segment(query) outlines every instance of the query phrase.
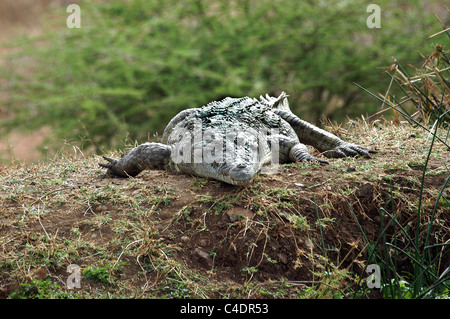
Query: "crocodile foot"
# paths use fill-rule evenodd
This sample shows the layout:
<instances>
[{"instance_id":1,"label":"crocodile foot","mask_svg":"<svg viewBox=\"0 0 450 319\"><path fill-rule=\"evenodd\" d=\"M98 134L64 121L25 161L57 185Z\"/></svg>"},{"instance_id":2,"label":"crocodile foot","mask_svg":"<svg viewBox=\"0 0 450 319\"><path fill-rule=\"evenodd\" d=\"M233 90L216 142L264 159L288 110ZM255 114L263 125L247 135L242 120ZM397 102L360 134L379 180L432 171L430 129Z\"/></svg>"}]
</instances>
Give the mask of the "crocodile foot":
<instances>
[{"instance_id":1,"label":"crocodile foot","mask_svg":"<svg viewBox=\"0 0 450 319\"><path fill-rule=\"evenodd\" d=\"M360 146L355 144L346 142L342 142L336 147L330 150L323 152L323 155L330 158L339 158L353 156L364 156L368 158L372 158L371 157L370 153L375 153L375 152L365 147Z\"/></svg>"}]
</instances>

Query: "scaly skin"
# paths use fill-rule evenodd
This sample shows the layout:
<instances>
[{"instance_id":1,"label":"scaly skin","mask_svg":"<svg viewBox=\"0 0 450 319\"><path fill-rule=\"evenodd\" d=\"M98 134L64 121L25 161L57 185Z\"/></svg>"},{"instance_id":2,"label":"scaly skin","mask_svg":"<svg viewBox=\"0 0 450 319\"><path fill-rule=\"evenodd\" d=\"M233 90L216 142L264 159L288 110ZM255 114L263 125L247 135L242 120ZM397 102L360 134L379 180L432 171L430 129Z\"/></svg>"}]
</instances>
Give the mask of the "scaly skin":
<instances>
[{"instance_id":1,"label":"scaly skin","mask_svg":"<svg viewBox=\"0 0 450 319\"><path fill-rule=\"evenodd\" d=\"M109 162L105 164L103 163L99 164L101 167L106 168L113 174L120 177L135 176L145 169L166 169L170 161L171 149L169 146L159 143L144 143L131 150L118 160L104 156L102 157Z\"/></svg>"},{"instance_id":2,"label":"scaly skin","mask_svg":"<svg viewBox=\"0 0 450 319\"><path fill-rule=\"evenodd\" d=\"M235 185L244 185L250 183L263 166L272 163L284 163L294 161L316 161L322 163L328 162L310 155L305 144L311 145L328 157L363 156L370 157L368 148L345 142L336 136L300 119L291 112L287 100L287 96L284 92L276 98L267 95L259 100L246 97L237 99L229 98L212 102L201 108L184 110L171 120L164 131L162 143L144 143L131 150L119 159L104 157L108 162L100 165L116 176L135 176L145 169L161 169L217 179Z\"/></svg>"}]
</instances>

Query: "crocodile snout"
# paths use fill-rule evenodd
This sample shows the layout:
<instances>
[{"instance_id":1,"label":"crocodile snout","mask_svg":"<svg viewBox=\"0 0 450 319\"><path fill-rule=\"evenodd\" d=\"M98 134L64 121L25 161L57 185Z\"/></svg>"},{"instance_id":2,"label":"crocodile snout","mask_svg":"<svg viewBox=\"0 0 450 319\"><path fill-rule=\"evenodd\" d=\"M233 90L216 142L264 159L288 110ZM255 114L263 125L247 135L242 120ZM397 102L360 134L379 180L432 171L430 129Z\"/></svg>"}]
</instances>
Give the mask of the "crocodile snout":
<instances>
[{"instance_id":1,"label":"crocodile snout","mask_svg":"<svg viewBox=\"0 0 450 319\"><path fill-rule=\"evenodd\" d=\"M237 163L230 169L229 174L230 178L238 185L250 183L252 181L255 174L254 165L252 165L244 163Z\"/></svg>"}]
</instances>

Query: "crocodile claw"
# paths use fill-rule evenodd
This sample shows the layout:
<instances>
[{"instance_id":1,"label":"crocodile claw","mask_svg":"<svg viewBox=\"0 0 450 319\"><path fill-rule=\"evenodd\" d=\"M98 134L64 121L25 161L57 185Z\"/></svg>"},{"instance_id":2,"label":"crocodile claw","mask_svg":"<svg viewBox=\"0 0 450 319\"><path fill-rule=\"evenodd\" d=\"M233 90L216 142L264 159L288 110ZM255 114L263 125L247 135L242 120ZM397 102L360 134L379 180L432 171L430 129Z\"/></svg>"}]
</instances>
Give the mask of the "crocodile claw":
<instances>
[{"instance_id":1,"label":"crocodile claw","mask_svg":"<svg viewBox=\"0 0 450 319\"><path fill-rule=\"evenodd\" d=\"M106 156L102 156L105 160L109 162L110 163L99 163L99 166L103 168L112 169L114 167L114 163L118 161L117 160Z\"/></svg>"},{"instance_id":2,"label":"crocodile claw","mask_svg":"<svg viewBox=\"0 0 450 319\"><path fill-rule=\"evenodd\" d=\"M116 160L116 159L105 156L103 156L104 159L111 163L115 162Z\"/></svg>"},{"instance_id":3,"label":"crocodile claw","mask_svg":"<svg viewBox=\"0 0 450 319\"><path fill-rule=\"evenodd\" d=\"M353 157L358 156L364 156L368 158L372 158L369 153L373 153L374 152L369 149L355 144L344 142L338 146L333 149L324 152L323 155L330 158L339 158L353 156Z\"/></svg>"},{"instance_id":4,"label":"crocodile claw","mask_svg":"<svg viewBox=\"0 0 450 319\"><path fill-rule=\"evenodd\" d=\"M124 177L128 176L127 175L127 174L123 169L121 164L120 166L120 161L116 159L105 156L101 156L109 163L99 163L99 166L108 170L107 173L117 176Z\"/></svg>"},{"instance_id":5,"label":"crocodile claw","mask_svg":"<svg viewBox=\"0 0 450 319\"><path fill-rule=\"evenodd\" d=\"M307 154L298 160L301 162L315 162L323 164L329 164L329 162L325 160L318 158L309 154Z\"/></svg>"}]
</instances>

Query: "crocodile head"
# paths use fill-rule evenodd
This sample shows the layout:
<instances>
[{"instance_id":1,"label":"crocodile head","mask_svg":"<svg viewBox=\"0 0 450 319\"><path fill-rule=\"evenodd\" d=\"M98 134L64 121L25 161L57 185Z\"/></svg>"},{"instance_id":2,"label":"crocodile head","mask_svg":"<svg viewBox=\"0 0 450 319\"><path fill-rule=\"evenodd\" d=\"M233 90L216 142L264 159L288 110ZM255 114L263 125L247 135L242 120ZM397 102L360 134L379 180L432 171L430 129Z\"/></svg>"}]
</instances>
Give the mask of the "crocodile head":
<instances>
[{"instance_id":1,"label":"crocodile head","mask_svg":"<svg viewBox=\"0 0 450 319\"><path fill-rule=\"evenodd\" d=\"M234 185L245 185L251 183L262 167L272 159L267 129L253 117L246 114L244 109L232 110L240 105L211 109L207 108L189 115L176 125L168 135L167 143L172 147L171 155L175 170L194 175L216 179Z\"/></svg>"},{"instance_id":2,"label":"crocodile head","mask_svg":"<svg viewBox=\"0 0 450 319\"><path fill-rule=\"evenodd\" d=\"M216 168L214 173L215 175L211 177L233 185L246 185L252 182L256 173L260 170L259 166L257 162L253 161L254 162L249 162L225 163L219 164Z\"/></svg>"},{"instance_id":3,"label":"crocodile head","mask_svg":"<svg viewBox=\"0 0 450 319\"><path fill-rule=\"evenodd\" d=\"M196 173L203 176L212 178L234 185L245 185L251 183L254 177L271 158L271 154L266 141L258 137L257 133L248 131L243 134L239 133L237 137L234 135L228 136L225 143L220 143L218 148L216 144L207 141L203 143L203 160L196 168ZM223 156L217 156L221 151Z\"/></svg>"}]
</instances>

